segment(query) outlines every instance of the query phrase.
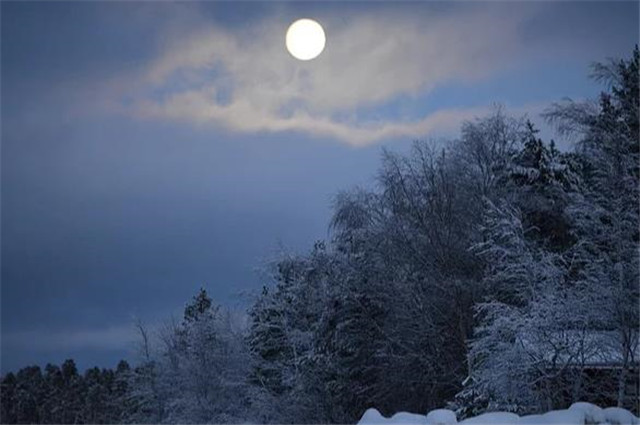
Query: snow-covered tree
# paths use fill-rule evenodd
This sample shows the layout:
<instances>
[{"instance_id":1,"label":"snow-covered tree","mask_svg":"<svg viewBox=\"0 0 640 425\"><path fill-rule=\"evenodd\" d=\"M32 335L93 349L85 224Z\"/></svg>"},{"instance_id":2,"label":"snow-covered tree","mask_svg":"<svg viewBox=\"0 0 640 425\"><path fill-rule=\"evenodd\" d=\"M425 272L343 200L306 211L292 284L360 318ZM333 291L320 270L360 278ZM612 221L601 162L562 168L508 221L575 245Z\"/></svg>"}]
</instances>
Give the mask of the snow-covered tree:
<instances>
[{"instance_id":1,"label":"snow-covered tree","mask_svg":"<svg viewBox=\"0 0 640 425\"><path fill-rule=\"evenodd\" d=\"M153 347L145 328L140 326L144 360L132 373L130 380L129 402L133 411L129 421L200 423L230 423L243 420L248 403L246 389L248 356L241 331L236 325L230 315L219 310L203 288L185 308L184 318L180 323L170 322L160 334L161 346Z\"/></svg>"},{"instance_id":2,"label":"snow-covered tree","mask_svg":"<svg viewBox=\"0 0 640 425\"><path fill-rule=\"evenodd\" d=\"M593 286L567 284L567 267L561 255L547 251L526 238L519 210L504 203L499 207L488 202L484 228L485 241L475 246L476 252L488 261L484 281L488 298L477 306L479 324L471 344L470 362L473 384L470 390L482 396L478 398L485 404L477 407L489 410L502 409L517 412L527 412L556 407L553 402L562 403L562 393L567 389L558 383L574 370L573 366L596 355L597 346L591 338L595 315L592 314L592 305L598 294ZM572 382L580 377L571 376Z\"/></svg>"},{"instance_id":3,"label":"snow-covered tree","mask_svg":"<svg viewBox=\"0 0 640 425\"><path fill-rule=\"evenodd\" d=\"M607 327L617 332L618 349L621 366L619 377L617 404L622 405L625 400L625 390L628 370L638 346L639 320L638 305L640 298L639 277L639 197L640 185L639 94L638 83L639 52L637 45L630 59L594 65L593 76L608 85L609 91L602 93L598 103L582 104L570 101L556 105L547 112L547 118L558 126L558 130L572 135L578 139L577 150L582 167L583 190L576 198L572 214L577 235L580 239L585 264L595 263L601 286L606 290L609 302L603 303L602 313L608 323Z\"/></svg>"},{"instance_id":4,"label":"snow-covered tree","mask_svg":"<svg viewBox=\"0 0 640 425\"><path fill-rule=\"evenodd\" d=\"M484 240L474 248L485 261L484 281L487 299L477 307L479 321L470 351L471 384L461 396L480 395L481 408L501 408L518 411L549 409L565 402L603 395L593 394L584 371L595 358L619 364L617 404L626 404L625 392L628 372L638 346L638 189L638 49L631 60L595 66L596 76L611 83L611 92L602 94L599 103L556 105L547 115L564 132L573 132L579 139L575 153L561 154L538 139L530 126L522 149L511 158L502 177L505 189L498 206L488 202L483 229Z\"/></svg>"},{"instance_id":5,"label":"snow-covered tree","mask_svg":"<svg viewBox=\"0 0 640 425\"><path fill-rule=\"evenodd\" d=\"M251 380L254 394L253 411L260 420L283 423L320 422L331 421L324 379L326 371L323 357L319 354L317 334L327 305L327 282L331 260L322 242L318 242L308 257L298 256L284 256L271 266L274 286L264 288L251 310L248 341L252 362Z\"/></svg>"}]
</instances>

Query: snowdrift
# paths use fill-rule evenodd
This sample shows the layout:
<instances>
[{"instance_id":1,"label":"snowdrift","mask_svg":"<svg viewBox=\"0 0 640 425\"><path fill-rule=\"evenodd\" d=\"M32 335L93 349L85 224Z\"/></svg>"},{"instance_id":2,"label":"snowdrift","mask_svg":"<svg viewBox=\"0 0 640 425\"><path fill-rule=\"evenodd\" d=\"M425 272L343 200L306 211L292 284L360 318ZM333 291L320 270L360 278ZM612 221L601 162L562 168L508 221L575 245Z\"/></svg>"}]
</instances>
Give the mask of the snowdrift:
<instances>
[{"instance_id":1,"label":"snowdrift","mask_svg":"<svg viewBox=\"0 0 640 425\"><path fill-rule=\"evenodd\" d=\"M452 410L440 409L429 412L426 416L404 412L399 412L388 418L381 415L377 410L372 408L367 410L359 421L357 425L448 425L455 424L478 425L601 425L640 425L640 419L625 409L614 407L604 409L590 403L581 402L572 404L569 409L552 411L537 415L519 416L515 414L506 412L495 412L487 413L458 422L455 414Z\"/></svg>"}]
</instances>

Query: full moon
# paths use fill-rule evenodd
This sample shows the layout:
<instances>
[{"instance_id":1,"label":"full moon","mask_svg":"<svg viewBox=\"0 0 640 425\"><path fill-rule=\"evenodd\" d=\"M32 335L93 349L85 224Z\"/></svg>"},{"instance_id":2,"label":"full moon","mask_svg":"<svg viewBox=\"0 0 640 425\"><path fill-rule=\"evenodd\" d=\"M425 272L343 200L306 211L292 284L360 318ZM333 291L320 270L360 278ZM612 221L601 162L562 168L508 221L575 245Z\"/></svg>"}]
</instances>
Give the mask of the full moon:
<instances>
[{"instance_id":1,"label":"full moon","mask_svg":"<svg viewBox=\"0 0 640 425\"><path fill-rule=\"evenodd\" d=\"M324 49L326 40L324 31L321 25L316 21L309 19L299 19L291 24L286 33L286 46L289 53L297 59L305 61L313 59L320 55Z\"/></svg>"}]
</instances>

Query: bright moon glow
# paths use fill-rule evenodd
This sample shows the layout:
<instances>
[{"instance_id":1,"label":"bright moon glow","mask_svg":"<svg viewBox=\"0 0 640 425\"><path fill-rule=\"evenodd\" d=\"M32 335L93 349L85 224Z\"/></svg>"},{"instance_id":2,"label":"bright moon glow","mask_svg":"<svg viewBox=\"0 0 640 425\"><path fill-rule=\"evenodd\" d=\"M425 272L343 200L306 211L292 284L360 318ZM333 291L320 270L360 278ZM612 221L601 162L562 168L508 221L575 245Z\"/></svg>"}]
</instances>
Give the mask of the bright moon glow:
<instances>
[{"instance_id":1,"label":"bright moon glow","mask_svg":"<svg viewBox=\"0 0 640 425\"><path fill-rule=\"evenodd\" d=\"M326 40L324 31L321 25L316 21L309 19L300 19L291 24L286 34L286 46L291 55L300 60L306 61L316 58L324 49Z\"/></svg>"}]
</instances>

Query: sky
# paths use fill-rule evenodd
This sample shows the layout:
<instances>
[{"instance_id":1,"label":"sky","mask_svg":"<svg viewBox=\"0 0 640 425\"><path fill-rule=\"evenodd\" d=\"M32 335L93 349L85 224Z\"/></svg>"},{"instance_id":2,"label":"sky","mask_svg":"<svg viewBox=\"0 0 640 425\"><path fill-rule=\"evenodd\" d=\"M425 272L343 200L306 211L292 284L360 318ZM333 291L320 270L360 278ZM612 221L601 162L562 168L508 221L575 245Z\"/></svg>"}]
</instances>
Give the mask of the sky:
<instances>
[{"instance_id":1,"label":"sky","mask_svg":"<svg viewBox=\"0 0 640 425\"><path fill-rule=\"evenodd\" d=\"M242 312L258 289L268 281L264 268L282 253L306 252L317 239L327 239L332 199L339 190L373 185L382 148L405 153L414 140L433 140L445 144L457 136L461 123L486 115L496 103L504 106L509 114L528 117L541 128L544 138L556 137L538 116L547 106L566 97L582 99L596 96L601 88L588 77L591 62L629 56L638 38L638 2L415 1L411 2L208 2L1 2L1 26L1 371L73 358L81 369L95 365L113 368L122 357L135 362L135 320L141 320L153 329L173 314L178 317L186 304L201 286L219 303ZM285 29L297 18L315 18L324 28L327 40L323 54L310 61L295 60L284 48Z\"/></svg>"}]
</instances>

